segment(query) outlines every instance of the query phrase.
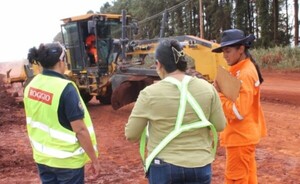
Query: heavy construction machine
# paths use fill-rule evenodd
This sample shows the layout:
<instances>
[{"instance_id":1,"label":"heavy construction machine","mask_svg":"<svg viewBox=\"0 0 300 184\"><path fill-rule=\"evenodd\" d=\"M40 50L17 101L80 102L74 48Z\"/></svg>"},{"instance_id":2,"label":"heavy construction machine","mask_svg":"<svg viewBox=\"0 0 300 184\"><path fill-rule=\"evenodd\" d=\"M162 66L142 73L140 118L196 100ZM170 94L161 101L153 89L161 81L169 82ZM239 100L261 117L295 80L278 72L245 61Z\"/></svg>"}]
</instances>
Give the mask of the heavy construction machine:
<instances>
[{"instance_id":1,"label":"heavy construction machine","mask_svg":"<svg viewBox=\"0 0 300 184\"><path fill-rule=\"evenodd\" d=\"M135 101L140 91L145 87L152 84L155 80L159 80L154 66L154 55L155 49L160 39L137 40L129 39L127 35L132 35L132 31L136 33L137 27L131 20L130 16L126 15L126 11L122 11L121 15L111 14L89 14L73 17L63 19L62 32L64 44L68 52L68 60L70 72L68 75L79 87L82 97L87 102L94 96L103 104L111 104L114 109L118 109L125 105ZM216 75L217 67L219 65L226 67L226 63L221 54L212 53L211 49L218 46L218 44L193 36L186 35L169 38L178 40L182 45L189 61L189 72L192 74L200 74L208 80L213 81ZM85 40L91 34L95 34L95 45L97 52L98 60L94 62L89 56L86 49Z\"/></svg>"},{"instance_id":2,"label":"heavy construction machine","mask_svg":"<svg viewBox=\"0 0 300 184\"><path fill-rule=\"evenodd\" d=\"M68 69L65 74L76 83L80 91L82 97L87 104L94 96L103 104L111 104L115 110L136 100L140 91L147 86L152 84L155 80L160 80L153 65L155 60L154 55L155 49L159 42L163 38L140 40L133 40L128 35L132 35L137 32L137 25L131 21L131 17L126 15L126 11L122 11L122 14L107 14L91 13L62 19L63 24L61 26L63 43L67 51L67 55ZM217 68L219 65L227 67L226 63L221 54L211 52L211 49L220 46L216 43L209 41L194 36L186 35L167 38L179 40L182 45L188 61L189 70L186 73L203 77L209 81L213 81L216 76ZM91 57L87 50L86 39L91 34L95 36L94 46L96 50L97 57Z\"/></svg>"}]
</instances>

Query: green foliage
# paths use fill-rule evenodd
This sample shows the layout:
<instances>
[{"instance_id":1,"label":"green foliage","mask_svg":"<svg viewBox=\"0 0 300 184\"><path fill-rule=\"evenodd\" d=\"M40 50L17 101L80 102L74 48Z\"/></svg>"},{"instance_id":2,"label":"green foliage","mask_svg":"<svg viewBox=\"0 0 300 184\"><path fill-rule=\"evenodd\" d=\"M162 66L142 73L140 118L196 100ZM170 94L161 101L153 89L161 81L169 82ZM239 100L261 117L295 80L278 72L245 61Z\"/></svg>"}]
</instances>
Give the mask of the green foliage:
<instances>
[{"instance_id":1,"label":"green foliage","mask_svg":"<svg viewBox=\"0 0 300 184\"><path fill-rule=\"evenodd\" d=\"M263 49L265 48L255 49L251 51L251 52L253 56L261 67L267 69L279 69L300 70L300 47L273 47L275 48L271 48Z\"/></svg>"},{"instance_id":2,"label":"green foliage","mask_svg":"<svg viewBox=\"0 0 300 184\"><path fill-rule=\"evenodd\" d=\"M289 14L286 0L255 0L202 0L204 24L204 39L211 40L216 40L220 43L220 32L227 29L234 28L242 29L247 34L252 33L257 37L256 42L256 49L253 50L252 53L262 68L279 68L277 69L293 68L300 69L300 47L295 48L287 47L290 43L292 37L291 32L293 25L288 24L290 18L285 15ZM139 24L139 34L135 36L135 39L144 39L159 38L163 10L169 10L167 25L165 29L165 36L174 36L187 34L192 35L200 35L199 22L199 0L115 0L111 3L107 2L100 8L100 13L113 13L120 14L123 8L132 18L137 20ZM62 35L59 33L54 37L54 41L58 41L62 43Z\"/></svg>"},{"instance_id":3,"label":"green foliage","mask_svg":"<svg viewBox=\"0 0 300 184\"><path fill-rule=\"evenodd\" d=\"M246 27L244 27L248 25L246 24L247 18L246 20L247 16L247 2L244 0L237 0L236 3L236 7L239 7L235 9L236 19L235 17L236 27L242 30L246 30Z\"/></svg>"},{"instance_id":4,"label":"green foliage","mask_svg":"<svg viewBox=\"0 0 300 184\"><path fill-rule=\"evenodd\" d=\"M109 12L110 7L111 9L111 4L108 2L106 2L100 9L100 13L105 13Z\"/></svg>"},{"instance_id":5,"label":"green foliage","mask_svg":"<svg viewBox=\"0 0 300 184\"><path fill-rule=\"evenodd\" d=\"M165 9L169 11L169 17L165 31L165 36L172 36L189 34L190 35L200 35L200 25L199 21L200 15L199 6L199 2L202 1L203 8L204 30L204 38L208 40L215 40L220 41L220 32L226 29L233 28L241 29L247 34L253 33L257 38L257 47L269 48L270 47L290 45L291 39L291 35L292 25L288 25L289 19L288 5L286 0L212 0L114 0L112 4L106 2L100 9L100 13L120 13L122 9L126 9L128 14L138 21L140 33L135 37L138 39L157 38L160 34L160 29L162 17L162 13Z\"/></svg>"}]
</instances>

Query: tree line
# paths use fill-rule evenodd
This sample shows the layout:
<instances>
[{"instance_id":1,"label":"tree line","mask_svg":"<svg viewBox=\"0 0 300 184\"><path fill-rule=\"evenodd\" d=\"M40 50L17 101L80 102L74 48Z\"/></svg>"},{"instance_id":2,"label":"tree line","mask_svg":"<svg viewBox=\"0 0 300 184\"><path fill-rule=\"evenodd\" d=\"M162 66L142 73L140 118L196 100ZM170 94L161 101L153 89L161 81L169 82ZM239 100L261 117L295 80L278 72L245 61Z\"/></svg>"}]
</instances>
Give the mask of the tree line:
<instances>
[{"instance_id":1,"label":"tree line","mask_svg":"<svg viewBox=\"0 0 300 184\"><path fill-rule=\"evenodd\" d=\"M277 46L285 46L289 45L293 42L295 45L299 45L299 27L298 8L299 4L298 0L293 0L292 5L288 4L290 0L184 0L186 1L178 0L115 0L110 5L109 1L100 7L100 13L115 13L120 14L121 10L125 9L130 16L138 21L139 33L135 39L148 39L155 38L160 36L160 28L162 23L166 24L164 36L191 35L200 36L208 40L213 40L220 41L220 32L227 29L236 28L243 30L247 34L253 34L257 37L256 47L261 47L265 48ZM163 13L166 13L167 17L166 22L162 21Z\"/></svg>"}]
</instances>

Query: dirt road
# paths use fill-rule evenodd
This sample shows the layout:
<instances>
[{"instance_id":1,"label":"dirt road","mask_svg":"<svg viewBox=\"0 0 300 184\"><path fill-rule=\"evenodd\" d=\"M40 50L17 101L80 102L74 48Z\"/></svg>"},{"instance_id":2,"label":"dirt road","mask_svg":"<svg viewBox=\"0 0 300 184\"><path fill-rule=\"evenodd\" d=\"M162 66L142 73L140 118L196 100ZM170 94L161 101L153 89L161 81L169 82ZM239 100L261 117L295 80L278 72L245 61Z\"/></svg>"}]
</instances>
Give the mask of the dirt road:
<instances>
[{"instance_id":1,"label":"dirt road","mask_svg":"<svg viewBox=\"0 0 300 184\"><path fill-rule=\"evenodd\" d=\"M262 88L262 104L267 122L268 132L268 137L263 138L257 149L258 179L260 184L296 184L300 183L300 151L299 147L300 143L300 117L299 113L300 109L300 73L281 73L264 71L265 82ZM146 184L147 180L144 177L138 153L138 143L133 144L126 141L124 137L124 126L132 108L133 104L126 106L115 112L110 106L103 106L93 99L88 106L93 120L98 137L101 166L102 164L101 175L97 181L92 181L88 172L86 173L87 177L87 183L110 184ZM26 133L26 128L23 107L15 103L10 94L5 92L6 88L2 85L0 91L0 183L39 183L38 174L32 159L31 150ZM213 165L213 184L223 183L225 162L225 153L223 148L219 148L216 159Z\"/></svg>"}]
</instances>

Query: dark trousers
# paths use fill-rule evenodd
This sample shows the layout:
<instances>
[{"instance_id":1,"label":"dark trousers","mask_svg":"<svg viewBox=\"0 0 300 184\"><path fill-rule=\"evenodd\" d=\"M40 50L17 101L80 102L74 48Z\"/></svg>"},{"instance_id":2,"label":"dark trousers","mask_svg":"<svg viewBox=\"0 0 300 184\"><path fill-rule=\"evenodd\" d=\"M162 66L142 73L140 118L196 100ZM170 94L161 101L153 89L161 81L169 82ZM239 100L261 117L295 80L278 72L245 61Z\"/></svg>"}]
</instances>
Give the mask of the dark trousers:
<instances>
[{"instance_id":1,"label":"dark trousers","mask_svg":"<svg viewBox=\"0 0 300 184\"><path fill-rule=\"evenodd\" d=\"M154 160L154 162L150 165L149 170L148 176L149 184L210 184L211 182L212 171L211 170L211 164L209 164L203 167L191 168L187 168L174 165L165 162Z\"/></svg>"},{"instance_id":2,"label":"dark trousers","mask_svg":"<svg viewBox=\"0 0 300 184\"><path fill-rule=\"evenodd\" d=\"M84 167L77 169L71 169L55 168L40 164L37 164L37 166L42 184L83 184L84 182Z\"/></svg>"}]
</instances>

